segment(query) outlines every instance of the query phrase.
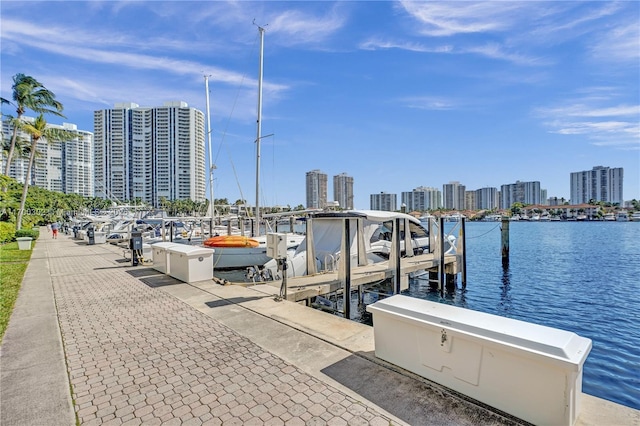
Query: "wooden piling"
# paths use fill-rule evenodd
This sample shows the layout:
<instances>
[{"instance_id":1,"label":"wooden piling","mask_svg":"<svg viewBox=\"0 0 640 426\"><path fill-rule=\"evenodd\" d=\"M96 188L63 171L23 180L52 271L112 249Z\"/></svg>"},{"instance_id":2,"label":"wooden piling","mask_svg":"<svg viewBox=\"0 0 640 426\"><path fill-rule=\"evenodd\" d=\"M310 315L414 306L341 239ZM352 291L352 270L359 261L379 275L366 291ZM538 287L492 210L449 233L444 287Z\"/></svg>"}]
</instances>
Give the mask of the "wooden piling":
<instances>
[{"instance_id":1,"label":"wooden piling","mask_svg":"<svg viewBox=\"0 0 640 426\"><path fill-rule=\"evenodd\" d=\"M462 289L466 288L467 279L466 256L466 218L462 216L461 221L460 235L458 245L460 257L461 281Z\"/></svg>"},{"instance_id":2,"label":"wooden piling","mask_svg":"<svg viewBox=\"0 0 640 426\"><path fill-rule=\"evenodd\" d=\"M444 297L445 277L445 255L444 244L445 238L444 223L445 221L442 215L439 222L440 226L440 234L439 261L439 274L438 283L441 297Z\"/></svg>"},{"instance_id":3,"label":"wooden piling","mask_svg":"<svg viewBox=\"0 0 640 426\"><path fill-rule=\"evenodd\" d=\"M501 224L501 252L502 262L503 266L508 266L509 262L509 219L503 216Z\"/></svg>"},{"instance_id":4,"label":"wooden piling","mask_svg":"<svg viewBox=\"0 0 640 426\"><path fill-rule=\"evenodd\" d=\"M347 217L344 221L344 230L345 252L342 261L345 262L345 279L343 297L343 304L344 316L346 319L350 319L351 303L351 254L350 221Z\"/></svg>"},{"instance_id":5,"label":"wooden piling","mask_svg":"<svg viewBox=\"0 0 640 426\"><path fill-rule=\"evenodd\" d=\"M401 261L400 234L400 218L396 218L394 225L395 229L393 231L393 240L392 242L395 246L396 262L395 266L394 283L394 294L400 294L401 290Z\"/></svg>"}]
</instances>

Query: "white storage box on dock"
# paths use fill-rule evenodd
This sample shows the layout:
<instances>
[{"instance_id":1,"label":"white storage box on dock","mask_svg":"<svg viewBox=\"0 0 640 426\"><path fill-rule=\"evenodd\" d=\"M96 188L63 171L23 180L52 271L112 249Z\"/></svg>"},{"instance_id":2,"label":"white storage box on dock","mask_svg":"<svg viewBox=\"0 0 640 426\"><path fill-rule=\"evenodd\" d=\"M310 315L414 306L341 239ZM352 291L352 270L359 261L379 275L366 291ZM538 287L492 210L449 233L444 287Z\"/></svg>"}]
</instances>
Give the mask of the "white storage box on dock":
<instances>
[{"instance_id":1,"label":"white storage box on dock","mask_svg":"<svg viewBox=\"0 0 640 426\"><path fill-rule=\"evenodd\" d=\"M582 392L582 367L591 348L591 340L570 332L498 316L400 295L396 295L367 306L373 317L376 356L435 382L529 422L542 425L574 425L580 411L580 396Z\"/></svg>"},{"instance_id":2,"label":"white storage box on dock","mask_svg":"<svg viewBox=\"0 0 640 426\"><path fill-rule=\"evenodd\" d=\"M193 282L213 279L213 256L214 250L209 248L205 248L183 244L177 244L167 248L168 256L167 262L170 263L170 268L169 275L184 282Z\"/></svg>"},{"instance_id":3,"label":"white storage box on dock","mask_svg":"<svg viewBox=\"0 0 640 426\"><path fill-rule=\"evenodd\" d=\"M94 233L94 243L97 244L105 244L106 242L106 234L105 232L101 232L97 231L95 232Z\"/></svg>"},{"instance_id":4,"label":"white storage box on dock","mask_svg":"<svg viewBox=\"0 0 640 426\"><path fill-rule=\"evenodd\" d=\"M166 242L159 242L151 245L152 256L151 257L153 261L153 268L158 271L165 274L170 274L170 265L169 254L167 250L170 247L177 245L176 243Z\"/></svg>"}]
</instances>

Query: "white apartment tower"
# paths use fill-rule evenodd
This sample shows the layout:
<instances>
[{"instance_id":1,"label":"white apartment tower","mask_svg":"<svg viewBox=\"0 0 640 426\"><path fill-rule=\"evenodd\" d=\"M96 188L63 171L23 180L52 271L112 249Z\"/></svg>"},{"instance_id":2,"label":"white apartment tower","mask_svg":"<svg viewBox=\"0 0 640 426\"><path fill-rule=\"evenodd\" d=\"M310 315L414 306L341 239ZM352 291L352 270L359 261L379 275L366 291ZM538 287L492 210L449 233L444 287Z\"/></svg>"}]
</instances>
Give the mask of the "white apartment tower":
<instances>
[{"instance_id":1,"label":"white apartment tower","mask_svg":"<svg viewBox=\"0 0 640 426\"><path fill-rule=\"evenodd\" d=\"M498 208L498 192L497 188L491 187L485 187L475 191L475 200L474 209L487 210L492 210Z\"/></svg>"},{"instance_id":2,"label":"white apartment tower","mask_svg":"<svg viewBox=\"0 0 640 426\"><path fill-rule=\"evenodd\" d=\"M570 175L570 198L572 204L580 204L587 203L591 200L611 203L613 204L618 203L622 205L623 201L623 168L612 168L600 166L595 166L591 171L573 172Z\"/></svg>"},{"instance_id":3,"label":"white apartment tower","mask_svg":"<svg viewBox=\"0 0 640 426\"><path fill-rule=\"evenodd\" d=\"M134 103L117 103L113 109L94 111L95 169L95 196L116 201L132 201L139 199L156 207L160 206L160 199L204 201L206 185L205 174L205 138L204 115L201 111L190 107L184 102L166 102L160 107L140 107Z\"/></svg>"},{"instance_id":4,"label":"white apartment tower","mask_svg":"<svg viewBox=\"0 0 640 426\"><path fill-rule=\"evenodd\" d=\"M445 209L458 210L463 210L465 206L465 193L466 187L455 180L451 182L443 185L443 206Z\"/></svg>"},{"instance_id":5,"label":"white apartment tower","mask_svg":"<svg viewBox=\"0 0 640 426\"><path fill-rule=\"evenodd\" d=\"M77 194L87 197L94 197L93 164L93 133L86 131L78 130L76 124L64 123L61 125L47 124L48 128L64 130L75 134L74 138L65 142L52 142L43 137L36 143L36 154L29 184L49 190L71 194ZM8 175L21 183L25 182L29 159L27 151L22 154L16 149ZM9 142L13 133L13 128L8 120L4 120L1 125L4 138ZM30 146L30 136L19 129L18 138L24 141ZM36 119L32 117L23 117L23 121L32 122ZM2 155L2 170L6 163L6 156Z\"/></svg>"},{"instance_id":6,"label":"white apartment tower","mask_svg":"<svg viewBox=\"0 0 640 426\"><path fill-rule=\"evenodd\" d=\"M306 208L325 208L327 203L327 184L328 178L326 174L317 169L306 173Z\"/></svg>"},{"instance_id":7,"label":"white apartment tower","mask_svg":"<svg viewBox=\"0 0 640 426\"><path fill-rule=\"evenodd\" d=\"M442 193L438 189L429 187L423 187L421 186L410 192L401 192L401 203L405 205L408 212L411 211L426 211L440 208L442 201Z\"/></svg>"},{"instance_id":8,"label":"white apartment tower","mask_svg":"<svg viewBox=\"0 0 640 426\"><path fill-rule=\"evenodd\" d=\"M391 194L383 192L377 194L370 194L370 207L372 210L395 211L397 210L397 194Z\"/></svg>"},{"instance_id":9,"label":"white apartment tower","mask_svg":"<svg viewBox=\"0 0 640 426\"><path fill-rule=\"evenodd\" d=\"M516 183L503 185L501 187L501 209L509 209L514 203L518 202L524 204L524 205L541 204L541 190L539 181L525 182L516 181Z\"/></svg>"},{"instance_id":10,"label":"white apartment tower","mask_svg":"<svg viewBox=\"0 0 640 426\"><path fill-rule=\"evenodd\" d=\"M338 201L339 207L346 210L354 208L353 177L349 176L345 173L333 176L334 201Z\"/></svg>"}]
</instances>

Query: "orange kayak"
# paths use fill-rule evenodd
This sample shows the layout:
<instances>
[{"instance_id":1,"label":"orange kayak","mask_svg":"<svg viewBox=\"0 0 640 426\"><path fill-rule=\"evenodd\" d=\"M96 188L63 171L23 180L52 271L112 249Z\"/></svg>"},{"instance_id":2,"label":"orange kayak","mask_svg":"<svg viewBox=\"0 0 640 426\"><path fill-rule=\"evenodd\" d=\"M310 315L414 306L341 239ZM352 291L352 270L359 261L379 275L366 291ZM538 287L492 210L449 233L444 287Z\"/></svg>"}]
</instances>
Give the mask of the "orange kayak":
<instances>
[{"instance_id":1,"label":"orange kayak","mask_svg":"<svg viewBox=\"0 0 640 426\"><path fill-rule=\"evenodd\" d=\"M240 236L232 235L230 236L218 236L212 237L204 241L203 245L207 247L248 247L252 248L260 246L257 240L244 236Z\"/></svg>"}]
</instances>

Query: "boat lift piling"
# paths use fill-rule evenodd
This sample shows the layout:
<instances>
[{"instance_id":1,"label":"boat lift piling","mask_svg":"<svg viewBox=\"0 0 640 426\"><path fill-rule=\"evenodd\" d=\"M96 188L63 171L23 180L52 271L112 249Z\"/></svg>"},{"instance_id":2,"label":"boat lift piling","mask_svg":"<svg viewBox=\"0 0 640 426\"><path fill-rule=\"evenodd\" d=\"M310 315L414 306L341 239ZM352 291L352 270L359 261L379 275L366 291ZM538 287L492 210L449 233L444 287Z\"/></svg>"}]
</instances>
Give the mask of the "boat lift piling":
<instances>
[{"instance_id":1,"label":"boat lift piling","mask_svg":"<svg viewBox=\"0 0 640 426\"><path fill-rule=\"evenodd\" d=\"M345 253L344 257L343 267L345 271L344 282L343 305L344 317L350 320L351 308L351 249L350 226L350 221L347 217L344 221L344 225L343 240L344 248L343 252Z\"/></svg>"},{"instance_id":2,"label":"boat lift piling","mask_svg":"<svg viewBox=\"0 0 640 426\"><path fill-rule=\"evenodd\" d=\"M462 290L466 289L467 279L466 256L466 218L462 217L461 220L461 227L459 236L456 247L456 252L460 257L461 280Z\"/></svg>"},{"instance_id":3,"label":"boat lift piling","mask_svg":"<svg viewBox=\"0 0 640 426\"><path fill-rule=\"evenodd\" d=\"M509 267L509 220L507 217L503 217L501 223L501 251L502 263L503 267Z\"/></svg>"}]
</instances>

